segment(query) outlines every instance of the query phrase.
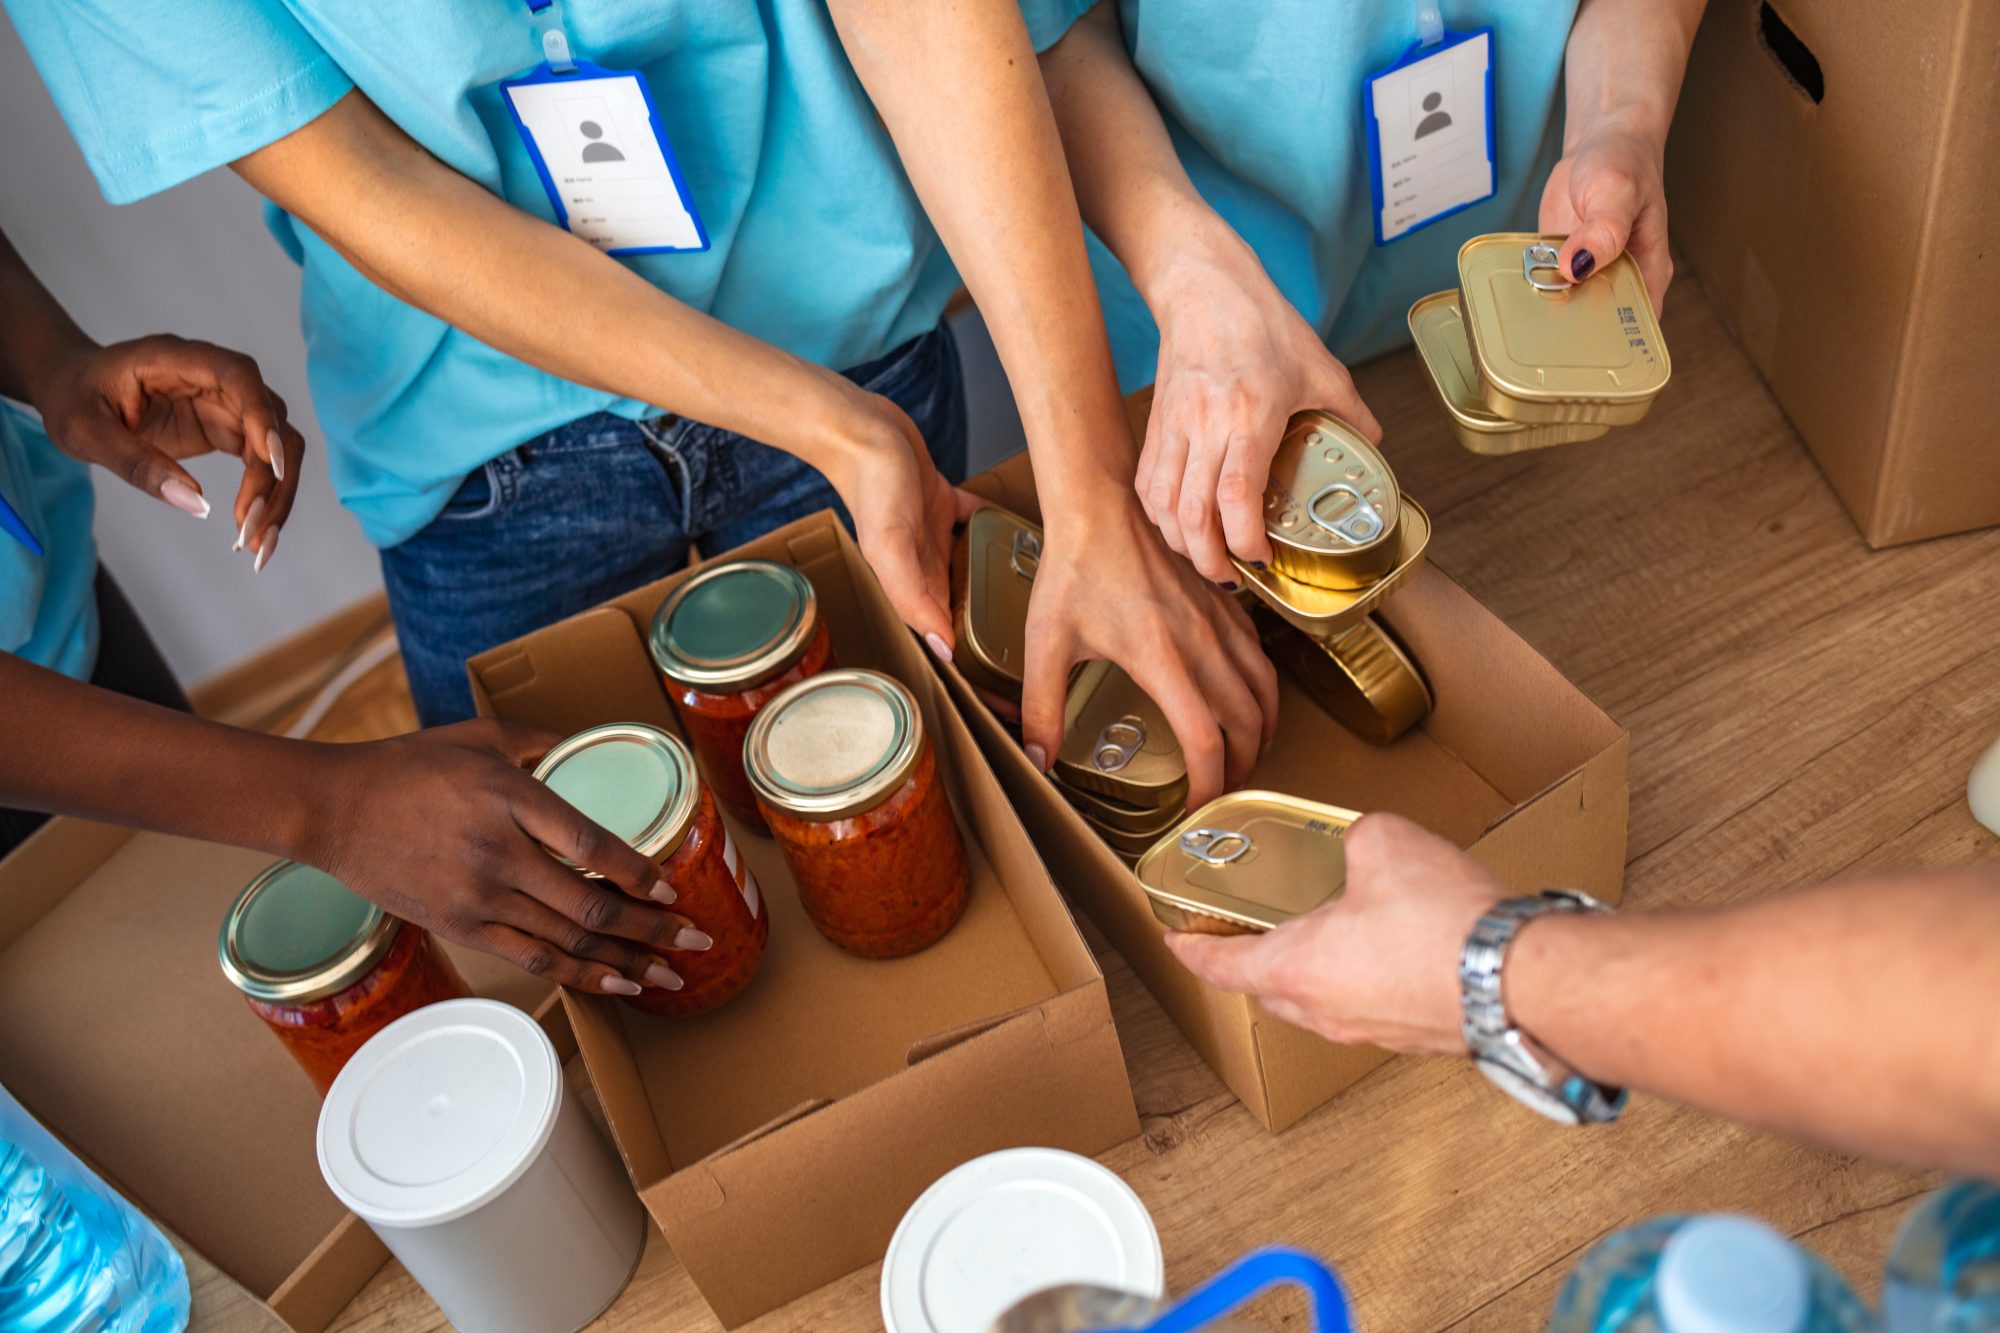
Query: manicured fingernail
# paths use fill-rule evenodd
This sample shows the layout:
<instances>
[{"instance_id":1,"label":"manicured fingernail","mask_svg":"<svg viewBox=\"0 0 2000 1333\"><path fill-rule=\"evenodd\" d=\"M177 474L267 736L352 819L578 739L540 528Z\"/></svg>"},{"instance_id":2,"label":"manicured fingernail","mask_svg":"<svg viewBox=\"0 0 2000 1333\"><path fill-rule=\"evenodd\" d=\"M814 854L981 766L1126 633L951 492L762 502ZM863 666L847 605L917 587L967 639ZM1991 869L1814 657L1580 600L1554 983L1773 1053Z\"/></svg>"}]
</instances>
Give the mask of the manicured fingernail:
<instances>
[{"instance_id":1,"label":"manicured fingernail","mask_svg":"<svg viewBox=\"0 0 2000 1333\"><path fill-rule=\"evenodd\" d=\"M1039 744L1030 742L1025 747L1025 752L1031 763L1038 772L1045 772L1047 767L1047 759L1046 752Z\"/></svg>"},{"instance_id":2,"label":"manicured fingernail","mask_svg":"<svg viewBox=\"0 0 2000 1333\"><path fill-rule=\"evenodd\" d=\"M171 505L199 519L206 519L212 510L209 502L194 489L178 479L172 479L163 484L160 497Z\"/></svg>"},{"instance_id":3,"label":"manicured fingernail","mask_svg":"<svg viewBox=\"0 0 2000 1333\"><path fill-rule=\"evenodd\" d=\"M700 930L691 926L682 928L675 936L674 947L684 951L702 952L711 949L714 943L712 937Z\"/></svg>"},{"instance_id":4,"label":"manicured fingernail","mask_svg":"<svg viewBox=\"0 0 2000 1333\"><path fill-rule=\"evenodd\" d=\"M662 879L655 882L649 891L649 896L654 900L660 903L669 905L677 901L677 891L666 881Z\"/></svg>"},{"instance_id":5,"label":"manicured fingernail","mask_svg":"<svg viewBox=\"0 0 2000 1333\"><path fill-rule=\"evenodd\" d=\"M601 983L601 989L606 993L625 996L636 996L642 992L642 987L626 978L614 975L605 977Z\"/></svg>"},{"instance_id":6,"label":"manicured fingernail","mask_svg":"<svg viewBox=\"0 0 2000 1333\"><path fill-rule=\"evenodd\" d=\"M644 973L645 984L649 987L671 991L678 991L683 988L684 982L680 975L663 963L655 962L649 964Z\"/></svg>"},{"instance_id":7,"label":"manicured fingernail","mask_svg":"<svg viewBox=\"0 0 2000 1333\"><path fill-rule=\"evenodd\" d=\"M1586 249L1580 249L1574 253L1572 261L1572 271L1575 281L1581 281L1589 276L1594 269L1596 261L1591 252Z\"/></svg>"},{"instance_id":8,"label":"manicured fingernail","mask_svg":"<svg viewBox=\"0 0 2000 1333\"><path fill-rule=\"evenodd\" d=\"M952 649L941 636L933 632L925 635L925 641L935 656L942 662L949 663L953 660Z\"/></svg>"},{"instance_id":9,"label":"manicured fingernail","mask_svg":"<svg viewBox=\"0 0 2000 1333\"><path fill-rule=\"evenodd\" d=\"M284 480L285 472L284 451L282 441L277 431L273 430L267 432L266 442L272 471L275 478L280 481Z\"/></svg>"},{"instance_id":10,"label":"manicured fingernail","mask_svg":"<svg viewBox=\"0 0 2000 1333\"><path fill-rule=\"evenodd\" d=\"M244 549L252 532L260 526L265 506L262 496L255 498L247 512L232 551L240 551Z\"/></svg>"},{"instance_id":11,"label":"manicured fingernail","mask_svg":"<svg viewBox=\"0 0 2000 1333\"><path fill-rule=\"evenodd\" d=\"M267 531L260 544L252 571L260 574L275 552L280 532L279 528L273 528Z\"/></svg>"},{"instance_id":12,"label":"manicured fingernail","mask_svg":"<svg viewBox=\"0 0 2000 1333\"><path fill-rule=\"evenodd\" d=\"M1261 561L1248 561L1250 567L1261 572L1268 570L1268 566L1267 562Z\"/></svg>"},{"instance_id":13,"label":"manicured fingernail","mask_svg":"<svg viewBox=\"0 0 2000 1333\"><path fill-rule=\"evenodd\" d=\"M1218 585L1223 592L1231 593L1237 591L1239 585L1235 581L1231 580L1222 582Z\"/></svg>"}]
</instances>

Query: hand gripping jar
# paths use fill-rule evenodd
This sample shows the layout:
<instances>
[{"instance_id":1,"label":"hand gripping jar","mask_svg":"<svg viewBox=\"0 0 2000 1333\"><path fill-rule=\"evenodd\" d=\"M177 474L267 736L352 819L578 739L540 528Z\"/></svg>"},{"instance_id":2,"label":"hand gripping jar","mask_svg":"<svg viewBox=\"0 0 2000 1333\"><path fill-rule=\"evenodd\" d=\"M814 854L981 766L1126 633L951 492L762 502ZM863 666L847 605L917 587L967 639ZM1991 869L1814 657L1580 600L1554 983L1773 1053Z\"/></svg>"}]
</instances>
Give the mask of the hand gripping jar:
<instances>
[{"instance_id":1,"label":"hand gripping jar","mask_svg":"<svg viewBox=\"0 0 2000 1333\"><path fill-rule=\"evenodd\" d=\"M902 684L873 670L830 671L793 686L759 713L749 732L744 764L772 833L793 872L805 911L827 940L860 956L883 958L913 954L943 937L964 911L968 887L968 858L915 699Z\"/></svg>"},{"instance_id":2,"label":"hand gripping jar","mask_svg":"<svg viewBox=\"0 0 2000 1333\"><path fill-rule=\"evenodd\" d=\"M392 1021L431 1003L472 995L469 986L425 931L390 915L316 868L288 861L275 864L257 876L239 895L225 915L217 947L222 970L324 1095L343 1066L368 1039Z\"/></svg>"},{"instance_id":3,"label":"hand gripping jar","mask_svg":"<svg viewBox=\"0 0 2000 1333\"><path fill-rule=\"evenodd\" d=\"M742 861L684 744L669 734L643 724L612 724L583 731L551 749L533 775L588 817L656 863L677 896L673 908L715 941L709 951L658 951L685 982L678 992L650 987L625 1002L648 1013L682 1017L712 1010L741 992L760 970L770 927L755 877Z\"/></svg>"},{"instance_id":4,"label":"hand gripping jar","mask_svg":"<svg viewBox=\"0 0 2000 1333\"><path fill-rule=\"evenodd\" d=\"M678 587L660 605L649 632L651 652L710 789L724 810L760 832L764 821L743 770L743 746L754 715L784 689L835 664L827 628L819 615L813 586L799 570L767 560L732 560L709 566Z\"/></svg>"}]
</instances>

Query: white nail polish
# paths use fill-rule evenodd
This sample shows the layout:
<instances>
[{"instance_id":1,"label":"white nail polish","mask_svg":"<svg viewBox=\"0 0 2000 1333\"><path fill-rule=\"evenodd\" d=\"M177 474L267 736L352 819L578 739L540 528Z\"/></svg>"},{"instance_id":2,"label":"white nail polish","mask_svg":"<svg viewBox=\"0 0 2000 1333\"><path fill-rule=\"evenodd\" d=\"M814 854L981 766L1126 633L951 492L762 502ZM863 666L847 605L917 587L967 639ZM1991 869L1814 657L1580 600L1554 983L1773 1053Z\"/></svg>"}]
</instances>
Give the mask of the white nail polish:
<instances>
[{"instance_id":1,"label":"white nail polish","mask_svg":"<svg viewBox=\"0 0 2000 1333\"><path fill-rule=\"evenodd\" d=\"M645 975L646 984L654 988L675 991L681 990L685 984L683 979L674 971L663 963L652 963L646 968Z\"/></svg>"},{"instance_id":2,"label":"white nail polish","mask_svg":"<svg viewBox=\"0 0 2000 1333\"><path fill-rule=\"evenodd\" d=\"M677 901L677 891L663 879L655 882L650 891L650 897L661 904L670 905Z\"/></svg>"},{"instance_id":3,"label":"white nail polish","mask_svg":"<svg viewBox=\"0 0 2000 1333\"><path fill-rule=\"evenodd\" d=\"M209 502L198 492L179 479L172 479L163 484L160 497L174 507L199 519L206 519L212 510Z\"/></svg>"},{"instance_id":4,"label":"white nail polish","mask_svg":"<svg viewBox=\"0 0 2000 1333\"><path fill-rule=\"evenodd\" d=\"M279 529L273 528L267 532L261 544L253 566L253 572L260 574L273 555L278 542Z\"/></svg>"},{"instance_id":5,"label":"white nail polish","mask_svg":"<svg viewBox=\"0 0 2000 1333\"><path fill-rule=\"evenodd\" d=\"M606 993L625 996L635 996L641 993L643 988L639 985L621 976L611 976L605 978L601 983L602 990Z\"/></svg>"},{"instance_id":6,"label":"white nail polish","mask_svg":"<svg viewBox=\"0 0 2000 1333\"><path fill-rule=\"evenodd\" d=\"M677 933L673 946L683 951L700 952L707 951L713 947L714 941L708 934L694 927L684 927Z\"/></svg>"},{"instance_id":7,"label":"white nail polish","mask_svg":"<svg viewBox=\"0 0 2000 1333\"><path fill-rule=\"evenodd\" d=\"M937 658L942 662L949 663L953 660L952 649L941 636L933 632L925 635L925 641Z\"/></svg>"},{"instance_id":8,"label":"white nail polish","mask_svg":"<svg viewBox=\"0 0 2000 1333\"><path fill-rule=\"evenodd\" d=\"M274 477L282 482L285 477L285 467L283 443L279 434L275 429L267 432L266 443L270 458L270 464Z\"/></svg>"},{"instance_id":9,"label":"white nail polish","mask_svg":"<svg viewBox=\"0 0 2000 1333\"><path fill-rule=\"evenodd\" d=\"M238 534L233 551L242 551L248 543L251 533L260 527L265 505L262 496L252 501Z\"/></svg>"}]
</instances>

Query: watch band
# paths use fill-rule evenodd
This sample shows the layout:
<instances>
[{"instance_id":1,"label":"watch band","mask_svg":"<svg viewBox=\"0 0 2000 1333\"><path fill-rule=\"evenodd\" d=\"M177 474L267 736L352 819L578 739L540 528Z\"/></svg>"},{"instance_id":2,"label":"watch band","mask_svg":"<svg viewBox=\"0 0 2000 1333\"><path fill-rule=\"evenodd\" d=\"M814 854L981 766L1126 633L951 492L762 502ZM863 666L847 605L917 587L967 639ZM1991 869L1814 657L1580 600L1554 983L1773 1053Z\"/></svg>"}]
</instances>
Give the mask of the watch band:
<instances>
[{"instance_id":1,"label":"watch band","mask_svg":"<svg viewBox=\"0 0 2000 1333\"><path fill-rule=\"evenodd\" d=\"M1463 947L1460 966L1462 1035L1483 1072L1512 1096L1547 1116L1568 1123L1608 1123L1616 1119L1625 1105L1626 1091L1597 1084L1580 1075L1508 1021L1501 980L1508 949L1521 926L1545 913L1610 912L1608 905L1576 890L1547 890L1538 895L1506 899L1494 905L1473 927Z\"/></svg>"}]
</instances>

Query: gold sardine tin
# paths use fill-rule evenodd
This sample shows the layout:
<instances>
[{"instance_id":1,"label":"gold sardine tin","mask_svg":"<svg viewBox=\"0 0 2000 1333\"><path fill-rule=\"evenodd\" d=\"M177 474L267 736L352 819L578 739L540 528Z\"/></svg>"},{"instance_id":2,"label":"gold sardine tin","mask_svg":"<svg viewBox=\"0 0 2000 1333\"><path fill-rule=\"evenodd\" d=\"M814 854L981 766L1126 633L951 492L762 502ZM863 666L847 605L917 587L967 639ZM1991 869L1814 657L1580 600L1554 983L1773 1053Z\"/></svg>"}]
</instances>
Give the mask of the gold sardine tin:
<instances>
[{"instance_id":1,"label":"gold sardine tin","mask_svg":"<svg viewBox=\"0 0 2000 1333\"><path fill-rule=\"evenodd\" d=\"M972 684L1017 700L1022 689L1025 660L1025 630L1032 584L1041 553L1042 533L1040 527L1002 508L988 505L975 510L967 522L963 583L956 615L960 650L954 661Z\"/></svg>"},{"instance_id":2,"label":"gold sardine tin","mask_svg":"<svg viewBox=\"0 0 2000 1333\"><path fill-rule=\"evenodd\" d=\"M1131 806L1162 810L1186 801L1189 776L1180 743L1158 707L1123 670L1106 661L1090 661L1075 677L1066 701L1064 738L1053 768L1056 779L1071 790L1097 794Z\"/></svg>"},{"instance_id":3,"label":"gold sardine tin","mask_svg":"<svg viewBox=\"0 0 2000 1333\"><path fill-rule=\"evenodd\" d=\"M1572 423L1530 425L1499 416L1486 406L1465 328L1457 290L1449 290L1420 299L1410 310L1408 320L1415 344L1429 373L1429 378L1453 424L1454 435L1465 449L1483 455L1501 455L1595 439L1609 432L1606 424Z\"/></svg>"},{"instance_id":4,"label":"gold sardine tin","mask_svg":"<svg viewBox=\"0 0 2000 1333\"><path fill-rule=\"evenodd\" d=\"M1386 460L1363 436L1331 414L1313 409L1293 416L1272 462L1264 498L1265 528L1273 549L1272 569L1283 575L1321 588L1354 589L1369 586L1394 567L1398 554L1400 492Z\"/></svg>"},{"instance_id":5,"label":"gold sardine tin","mask_svg":"<svg viewBox=\"0 0 2000 1333\"><path fill-rule=\"evenodd\" d=\"M1316 908L1338 895L1344 886L1345 868L1343 834L1360 815L1354 811L1267 791L1243 791L1219 797L1191 815L1145 853L1133 870L1157 917L1170 928L1206 933L1237 934L1269 930Z\"/></svg>"},{"instance_id":6,"label":"gold sardine tin","mask_svg":"<svg viewBox=\"0 0 2000 1333\"><path fill-rule=\"evenodd\" d=\"M1642 419L1672 374L1667 349L1637 264L1625 253L1580 283L1567 284L1553 265L1563 238L1525 233L1498 233L1472 238L1459 251L1461 309L1485 405L1497 416L1524 423L1630 424Z\"/></svg>"},{"instance_id":7,"label":"gold sardine tin","mask_svg":"<svg viewBox=\"0 0 2000 1333\"><path fill-rule=\"evenodd\" d=\"M1259 605L1251 614L1265 652L1275 666L1301 688L1316 705L1358 736L1379 746L1394 741L1429 714L1435 703L1428 684L1413 659L1374 617L1365 617L1349 627L1330 634L1310 633L1288 622L1269 606Z\"/></svg>"},{"instance_id":8,"label":"gold sardine tin","mask_svg":"<svg viewBox=\"0 0 2000 1333\"><path fill-rule=\"evenodd\" d=\"M1289 622L1309 632L1325 636L1353 626L1404 583L1421 564L1433 528L1427 512L1407 495L1400 497L1395 553L1387 571L1372 583L1356 589L1336 589L1310 584L1271 568L1261 570L1240 561L1232 561L1245 587Z\"/></svg>"}]
</instances>

